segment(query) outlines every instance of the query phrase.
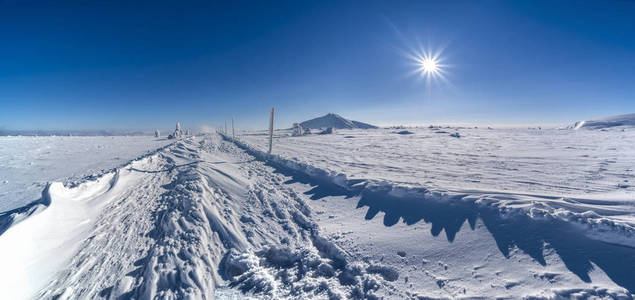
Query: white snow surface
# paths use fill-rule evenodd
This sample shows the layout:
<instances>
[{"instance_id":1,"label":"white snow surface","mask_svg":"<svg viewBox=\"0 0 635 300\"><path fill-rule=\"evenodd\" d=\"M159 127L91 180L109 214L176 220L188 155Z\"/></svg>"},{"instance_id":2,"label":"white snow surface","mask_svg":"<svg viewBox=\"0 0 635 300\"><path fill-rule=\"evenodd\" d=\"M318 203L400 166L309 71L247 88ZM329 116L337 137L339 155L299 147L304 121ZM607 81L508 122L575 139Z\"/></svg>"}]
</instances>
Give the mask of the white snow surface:
<instances>
[{"instance_id":1,"label":"white snow surface","mask_svg":"<svg viewBox=\"0 0 635 300\"><path fill-rule=\"evenodd\" d=\"M289 137L290 132L277 132L273 157L263 152L265 137L259 134L245 135L236 141L215 134L182 139L98 176L88 176L74 184L48 183L37 201L0 215L0 298L111 299L329 299L524 298L632 298L635 287L635 248L633 244L633 189L627 184L620 187L610 183L631 181L633 160L632 131L576 135L578 131L544 131L457 129L429 129L410 129L414 134L402 135L389 130L341 130L332 135ZM449 136L458 131L460 138Z\"/></svg>"},{"instance_id":2,"label":"white snow surface","mask_svg":"<svg viewBox=\"0 0 635 300\"><path fill-rule=\"evenodd\" d=\"M172 142L165 139L159 139L147 136L71 136L0 136L0 212L19 207L39 198L42 191L49 181L69 181L81 180L87 175L98 175L107 170L118 167L143 154Z\"/></svg>"},{"instance_id":3,"label":"white snow surface","mask_svg":"<svg viewBox=\"0 0 635 300\"><path fill-rule=\"evenodd\" d=\"M518 210L535 218L554 218L577 224L586 228L588 236L608 242L635 247L635 131L580 131L554 130L447 128L413 129L415 134L405 135L397 134L389 129L365 130L344 130L333 135L291 137L286 131L279 131L274 143L274 157L289 167L329 180L350 190L368 189L376 191L384 191L397 198L431 198L436 199L457 198L489 206L497 206L501 211ZM257 151L264 151L267 142L264 134L252 133L241 136L246 146ZM460 139L450 135L459 132Z\"/></svg>"},{"instance_id":4,"label":"white snow surface","mask_svg":"<svg viewBox=\"0 0 635 300\"><path fill-rule=\"evenodd\" d=\"M584 128L585 129L601 129L605 130L609 128L618 127L635 127L635 113L631 114L618 115L595 119L579 121L568 127L576 130Z\"/></svg>"}]
</instances>

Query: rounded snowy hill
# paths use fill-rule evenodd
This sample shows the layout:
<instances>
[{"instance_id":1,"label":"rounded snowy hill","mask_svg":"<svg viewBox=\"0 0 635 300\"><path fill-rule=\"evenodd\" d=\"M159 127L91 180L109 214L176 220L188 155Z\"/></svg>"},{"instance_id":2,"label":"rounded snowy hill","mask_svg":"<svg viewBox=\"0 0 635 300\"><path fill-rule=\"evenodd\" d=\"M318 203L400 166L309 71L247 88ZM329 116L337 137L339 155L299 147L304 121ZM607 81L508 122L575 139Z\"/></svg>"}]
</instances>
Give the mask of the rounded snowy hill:
<instances>
[{"instance_id":1,"label":"rounded snowy hill","mask_svg":"<svg viewBox=\"0 0 635 300\"><path fill-rule=\"evenodd\" d=\"M332 113L330 113L323 116L308 120L299 124L304 128L317 129L333 127L337 129L367 129L378 128L376 126L361 122L350 120L344 118L339 115Z\"/></svg>"},{"instance_id":2,"label":"rounded snowy hill","mask_svg":"<svg viewBox=\"0 0 635 300\"><path fill-rule=\"evenodd\" d=\"M601 118L596 119L579 121L568 127L576 130L581 128L592 129L600 129L612 127L623 126L635 126L635 113L630 114L618 115Z\"/></svg>"}]
</instances>

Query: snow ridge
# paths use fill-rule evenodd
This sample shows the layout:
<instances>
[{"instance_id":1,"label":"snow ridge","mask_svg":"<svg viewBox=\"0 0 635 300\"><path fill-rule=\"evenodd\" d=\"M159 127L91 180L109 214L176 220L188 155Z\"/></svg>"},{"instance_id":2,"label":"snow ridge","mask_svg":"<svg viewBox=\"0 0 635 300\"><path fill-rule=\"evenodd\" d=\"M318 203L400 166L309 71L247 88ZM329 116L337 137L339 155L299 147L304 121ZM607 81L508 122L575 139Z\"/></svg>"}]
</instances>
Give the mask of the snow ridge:
<instances>
[{"instance_id":1,"label":"snow ridge","mask_svg":"<svg viewBox=\"0 0 635 300\"><path fill-rule=\"evenodd\" d=\"M583 128L590 129L603 129L612 127L625 126L635 126L635 113L631 114L618 115L601 118L596 119L579 121L569 127L575 130Z\"/></svg>"},{"instance_id":2,"label":"snow ridge","mask_svg":"<svg viewBox=\"0 0 635 300\"><path fill-rule=\"evenodd\" d=\"M473 231L477 217L481 219L496 241L501 252L508 258L511 249L519 248L541 264L546 265L543 252L544 247L555 248L569 269L584 281L589 282L588 272L593 269L592 263L598 265L611 279L631 292L635 292L635 279L624 272L623 264L635 265L635 225L605 218L597 214L577 209L577 204L593 200L581 199L566 199L537 195L510 194L499 192L459 192L430 190L426 188L402 185L390 182L358 179L348 180L345 174L336 173L276 155L269 155L239 140L233 141L249 153L297 177L299 181L309 182L323 187L327 193L360 197L358 208L368 206L367 219L371 219L380 212L385 212L384 225L392 226L401 220L409 225L421 220L432 223L432 235L436 236L443 232L451 243L466 220ZM615 260L617 253L621 255L626 261ZM580 248L585 248L588 253L575 253ZM569 209L561 203L570 203Z\"/></svg>"}]
</instances>

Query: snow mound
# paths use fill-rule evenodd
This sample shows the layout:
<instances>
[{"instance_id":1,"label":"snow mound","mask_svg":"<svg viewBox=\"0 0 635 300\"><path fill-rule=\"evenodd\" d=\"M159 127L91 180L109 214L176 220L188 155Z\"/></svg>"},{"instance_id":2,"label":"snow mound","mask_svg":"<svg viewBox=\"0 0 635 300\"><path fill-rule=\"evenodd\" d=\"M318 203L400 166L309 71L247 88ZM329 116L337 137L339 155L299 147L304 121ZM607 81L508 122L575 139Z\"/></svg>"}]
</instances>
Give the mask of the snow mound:
<instances>
[{"instance_id":1,"label":"snow mound","mask_svg":"<svg viewBox=\"0 0 635 300\"><path fill-rule=\"evenodd\" d=\"M361 122L346 119L337 114L329 113L329 114L302 122L300 125L305 128L315 129L319 129L333 127L337 129L369 129L378 128L376 126Z\"/></svg>"},{"instance_id":2,"label":"snow mound","mask_svg":"<svg viewBox=\"0 0 635 300\"><path fill-rule=\"evenodd\" d=\"M621 126L635 126L635 113L631 113L633 114L628 114L611 116L603 118L588 120L579 121L568 127L568 128L576 130L583 128L588 129L601 129L614 127Z\"/></svg>"}]
</instances>

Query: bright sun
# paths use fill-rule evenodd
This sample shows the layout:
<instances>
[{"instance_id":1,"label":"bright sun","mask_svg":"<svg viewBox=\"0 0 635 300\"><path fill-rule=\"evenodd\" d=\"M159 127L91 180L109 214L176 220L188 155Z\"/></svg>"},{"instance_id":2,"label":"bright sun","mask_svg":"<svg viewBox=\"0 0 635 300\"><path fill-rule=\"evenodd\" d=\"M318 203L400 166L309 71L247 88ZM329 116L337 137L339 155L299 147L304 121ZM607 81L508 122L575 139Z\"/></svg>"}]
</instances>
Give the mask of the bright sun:
<instances>
[{"instance_id":1,"label":"bright sun","mask_svg":"<svg viewBox=\"0 0 635 300\"><path fill-rule=\"evenodd\" d=\"M405 54L412 62L414 67L413 74L418 74L422 78L423 78L429 83L439 80L446 81L445 75L447 65L443 62L444 60L441 54L441 50L435 52L431 52L420 49L420 50Z\"/></svg>"},{"instance_id":2,"label":"bright sun","mask_svg":"<svg viewBox=\"0 0 635 300\"><path fill-rule=\"evenodd\" d=\"M420 60L420 65L421 71L422 71L429 74L432 73L436 73L438 70L438 66L437 61L431 58L426 58L421 61Z\"/></svg>"}]
</instances>

